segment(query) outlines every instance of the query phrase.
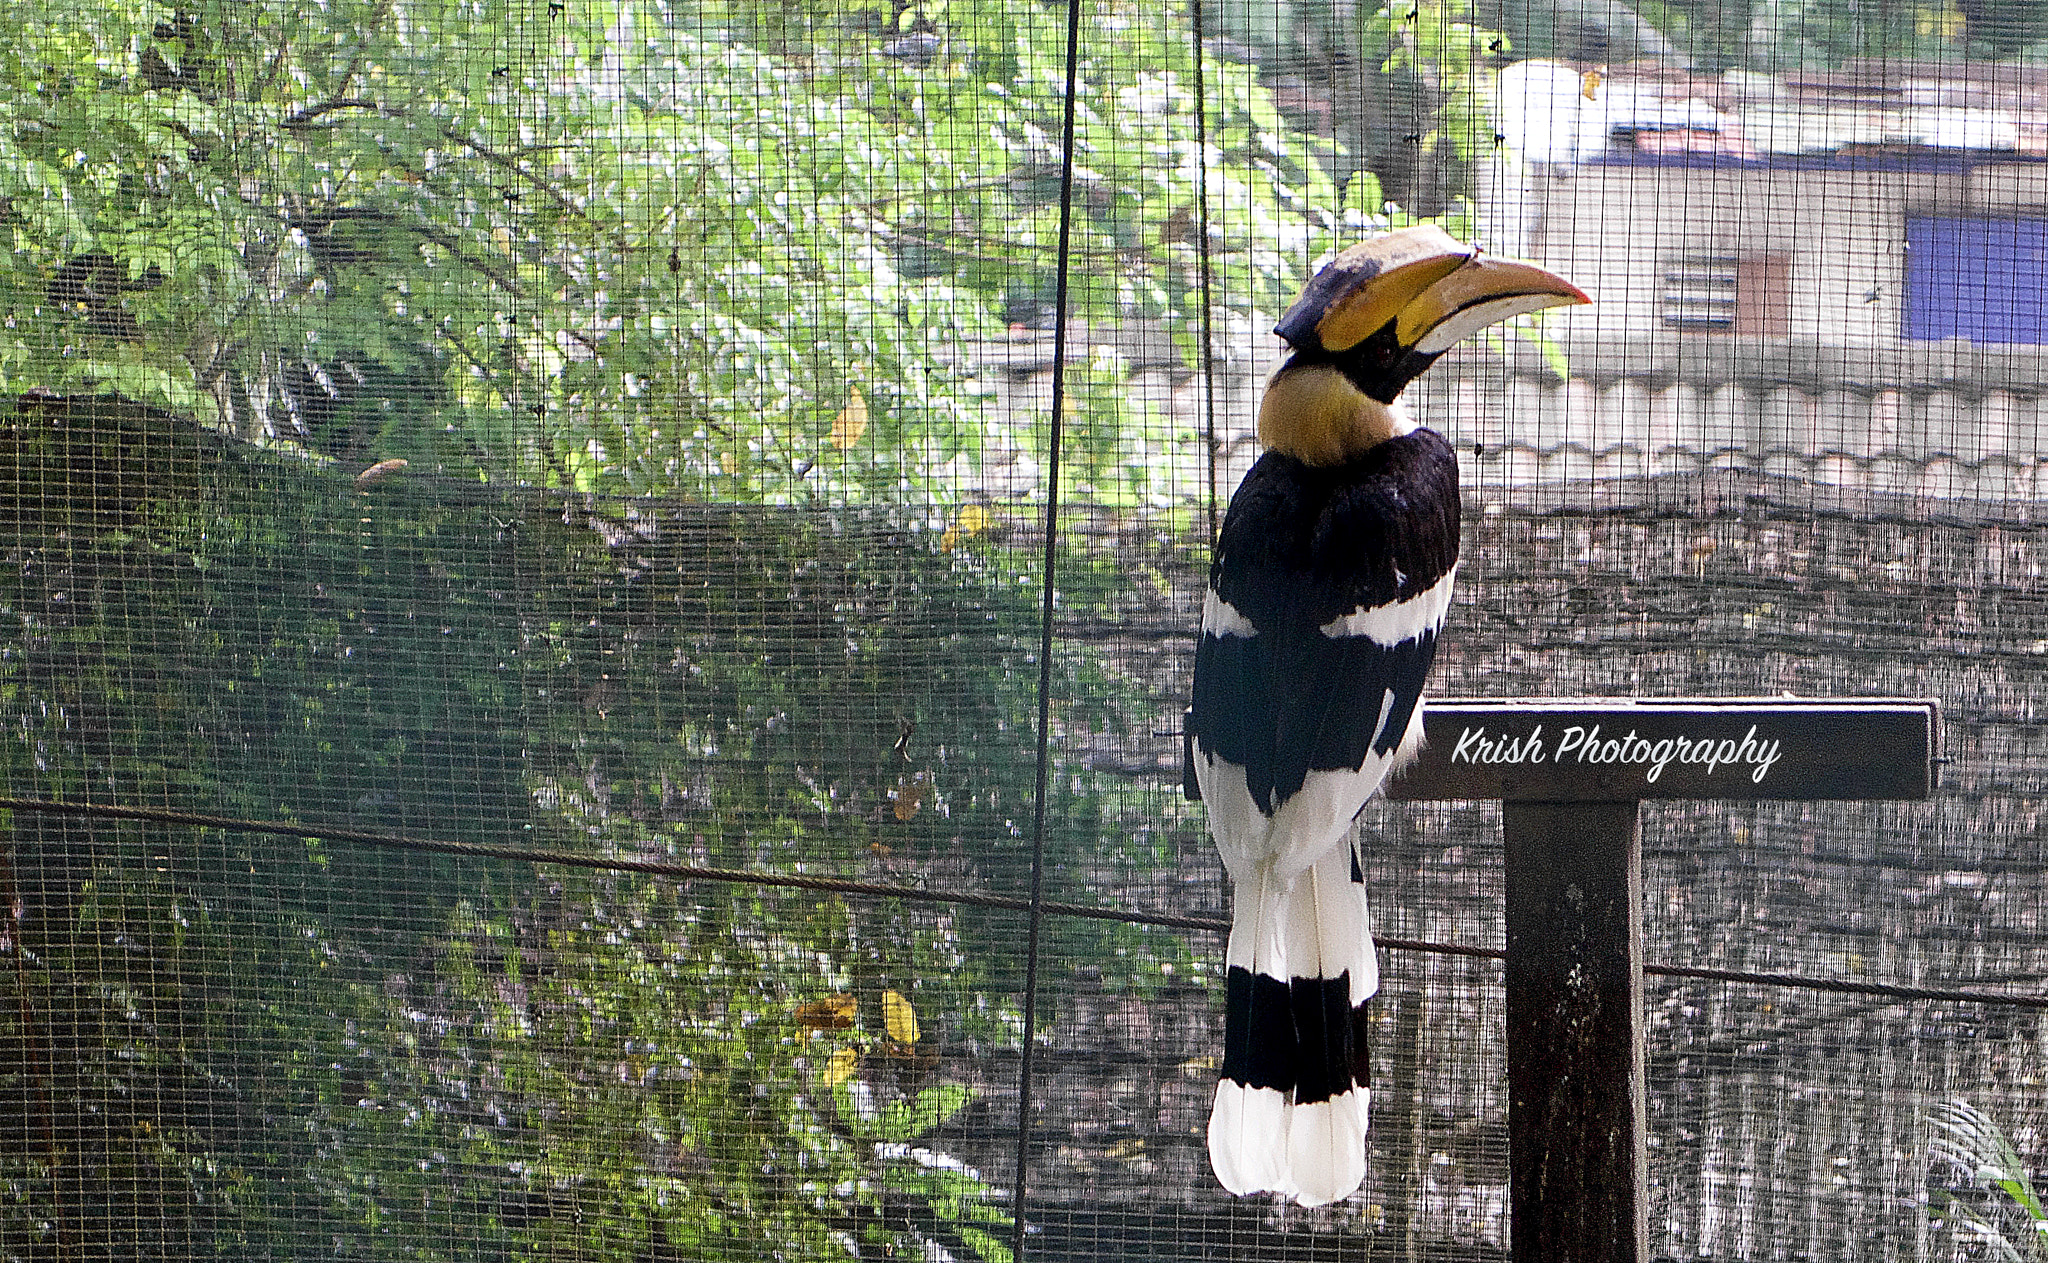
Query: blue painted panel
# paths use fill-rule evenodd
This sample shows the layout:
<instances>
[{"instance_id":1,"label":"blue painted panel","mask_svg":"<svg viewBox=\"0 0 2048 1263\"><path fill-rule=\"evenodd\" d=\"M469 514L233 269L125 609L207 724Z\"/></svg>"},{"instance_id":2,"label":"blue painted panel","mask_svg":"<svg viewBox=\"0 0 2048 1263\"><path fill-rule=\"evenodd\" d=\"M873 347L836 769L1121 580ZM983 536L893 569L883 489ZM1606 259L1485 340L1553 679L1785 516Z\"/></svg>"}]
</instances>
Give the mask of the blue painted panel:
<instances>
[{"instance_id":1,"label":"blue painted panel","mask_svg":"<svg viewBox=\"0 0 2048 1263\"><path fill-rule=\"evenodd\" d=\"M1909 217L1906 226L1907 245L1905 337L1916 341L1958 337L1981 343L2048 344L2048 315L2044 315L2044 302L2048 302L2048 217L1938 217Z\"/></svg>"}]
</instances>

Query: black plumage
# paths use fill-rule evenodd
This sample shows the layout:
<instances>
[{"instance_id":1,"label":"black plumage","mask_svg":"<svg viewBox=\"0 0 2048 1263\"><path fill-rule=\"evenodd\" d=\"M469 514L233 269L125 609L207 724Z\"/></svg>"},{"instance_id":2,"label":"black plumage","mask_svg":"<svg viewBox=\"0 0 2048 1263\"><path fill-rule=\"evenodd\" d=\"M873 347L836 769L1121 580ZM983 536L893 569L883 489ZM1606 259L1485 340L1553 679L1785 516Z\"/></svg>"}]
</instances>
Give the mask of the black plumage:
<instances>
[{"instance_id":1,"label":"black plumage","mask_svg":"<svg viewBox=\"0 0 2048 1263\"><path fill-rule=\"evenodd\" d=\"M1249 793L1265 815L1301 789L1309 772L1361 767L1369 753L1388 755L1405 733L1436 651L1435 631L1386 646L1366 636L1328 636L1319 629L1358 610L1389 606L1425 593L1451 572L1458 558L1460 505L1456 456L1435 431L1421 429L1377 445L1339 467L1312 467L1276 451L1262 455L1231 502L1212 562L1210 585L1220 599L1253 624L1258 636L1203 635L1198 645L1190 730L1210 754L1244 768ZM1381 724L1381 695L1390 688L1396 696L1392 711Z\"/></svg>"}]
</instances>

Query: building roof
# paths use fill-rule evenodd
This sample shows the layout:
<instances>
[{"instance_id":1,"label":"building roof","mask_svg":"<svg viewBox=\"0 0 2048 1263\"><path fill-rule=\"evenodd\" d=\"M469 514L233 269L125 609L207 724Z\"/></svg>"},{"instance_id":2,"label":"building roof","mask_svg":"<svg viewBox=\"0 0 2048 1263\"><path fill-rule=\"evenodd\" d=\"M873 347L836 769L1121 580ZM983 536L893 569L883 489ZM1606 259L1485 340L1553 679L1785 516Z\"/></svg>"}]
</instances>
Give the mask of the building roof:
<instances>
[{"instance_id":1,"label":"building roof","mask_svg":"<svg viewBox=\"0 0 2048 1263\"><path fill-rule=\"evenodd\" d=\"M1709 77L1650 64L1609 68L1527 60L1502 70L1500 89L1501 126L1509 144L1533 161L1563 163L1893 167L1967 167L1985 162L2048 161L2048 67L1871 63L1834 71L1769 76L1739 71Z\"/></svg>"}]
</instances>

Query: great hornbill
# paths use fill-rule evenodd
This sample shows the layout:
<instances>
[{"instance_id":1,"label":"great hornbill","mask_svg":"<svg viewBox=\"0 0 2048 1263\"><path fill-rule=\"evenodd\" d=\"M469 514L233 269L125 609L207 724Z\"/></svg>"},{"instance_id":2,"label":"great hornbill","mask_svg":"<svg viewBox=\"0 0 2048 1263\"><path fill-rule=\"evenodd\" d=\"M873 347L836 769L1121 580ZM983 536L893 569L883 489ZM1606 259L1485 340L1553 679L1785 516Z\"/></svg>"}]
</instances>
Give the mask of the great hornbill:
<instances>
[{"instance_id":1,"label":"great hornbill","mask_svg":"<svg viewBox=\"0 0 2048 1263\"><path fill-rule=\"evenodd\" d=\"M1353 821L1386 776L1418 748L1422 692L1450 600L1459 552L1459 472L1450 443L1408 417L1400 392L1453 344L1495 322L1546 307L1590 301L1580 290L1542 267L1488 257L1431 226L1387 232L1347 249L1315 276L1275 329L1292 352L1266 385L1257 435L1265 450L1233 496L1214 551L1187 723L1189 758L1235 893L1227 951L1225 1051L1207 1138L1218 1180L1235 1194L1274 1190L1311 1206L1347 1197L1364 1179L1368 1092L1363 1007L1379 983Z\"/></svg>"}]
</instances>

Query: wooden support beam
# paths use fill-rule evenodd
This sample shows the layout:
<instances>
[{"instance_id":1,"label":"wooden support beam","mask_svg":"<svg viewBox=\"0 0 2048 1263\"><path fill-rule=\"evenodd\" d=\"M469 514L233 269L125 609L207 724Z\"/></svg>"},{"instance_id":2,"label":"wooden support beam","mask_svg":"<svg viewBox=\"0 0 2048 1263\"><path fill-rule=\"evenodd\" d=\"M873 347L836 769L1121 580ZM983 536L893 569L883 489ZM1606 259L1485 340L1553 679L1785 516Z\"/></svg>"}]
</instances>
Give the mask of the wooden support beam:
<instances>
[{"instance_id":1,"label":"wooden support beam","mask_svg":"<svg viewBox=\"0 0 2048 1263\"><path fill-rule=\"evenodd\" d=\"M1645 1070L1643 1028L1641 853L1638 805L1632 802L1542 803L1505 803L1507 1052L1510 1096L1509 1138L1512 1258L1580 1263L1638 1263L1647 1253Z\"/></svg>"},{"instance_id":2,"label":"wooden support beam","mask_svg":"<svg viewBox=\"0 0 2048 1263\"><path fill-rule=\"evenodd\" d=\"M1417 762L1385 788L1396 801L1497 799L1503 801L1507 939L1506 966L1512 1250L1516 1263L1640 1263L1647 1258L1640 803L1645 800L1925 799L1934 792L1940 715L1932 699L1778 699L1520 699L1432 702L1425 711L1425 747ZM1189 746L1184 777L1188 798L1199 798Z\"/></svg>"},{"instance_id":3,"label":"wooden support beam","mask_svg":"<svg viewBox=\"0 0 2048 1263\"><path fill-rule=\"evenodd\" d=\"M1741 699L1539 699L1432 703L1425 715L1426 748L1416 765L1387 787L1393 800L1503 799L1507 940L1506 968L1512 1254L1517 1263L1641 1263L1647 1259L1645 1054L1643 1009L1640 802L1647 799L1926 799L1934 788L1939 710L1931 700Z\"/></svg>"}]
</instances>

